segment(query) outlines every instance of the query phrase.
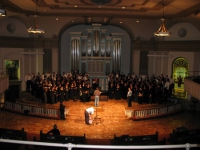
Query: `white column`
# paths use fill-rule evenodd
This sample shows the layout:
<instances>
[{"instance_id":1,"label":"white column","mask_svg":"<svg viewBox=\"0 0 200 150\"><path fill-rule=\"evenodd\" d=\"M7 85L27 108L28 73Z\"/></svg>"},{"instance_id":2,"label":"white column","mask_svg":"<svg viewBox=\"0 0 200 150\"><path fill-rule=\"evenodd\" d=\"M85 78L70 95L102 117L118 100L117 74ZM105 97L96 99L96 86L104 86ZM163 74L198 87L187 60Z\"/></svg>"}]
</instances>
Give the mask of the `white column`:
<instances>
[{"instance_id":1,"label":"white column","mask_svg":"<svg viewBox=\"0 0 200 150\"><path fill-rule=\"evenodd\" d=\"M38 53L43 52L43 49L35 49L36 53L36 73L39 72L41 73L39 74L43 74L43 55Z\"/></svg>"},{"instance_id":2,"label":"white column","mask_svg":"<svg viewBox=\"0 0 200 150\"><path fill-rule=\"evenodd\" d=\"M150 54L148 56L151 61L152 64L148 66L150 67L149 70L153 70L153 74L154 72L156 76L157 76L161 74L163 74L167 75L168 71L168 58L171 56L167 54L169 53L167 52L150 52Z\"/></svg>"},{"instance_id":3,"label":"white column","mask_svg":"<svg viewBox=\"0 0 200 150\"><path fill-rule=\"evenodd\" d=\"M148 57L148 73L150 77L153 73L154 74L156 75L156 67L157 69L156 61L156 57L152 57ZM155 52L153 51L149 51L149 55L153 55L154 56L155 54Z\"/></svg>"},{"instance_id":4,"label":"white column","mask_svg":"<svg viewBox=\"0 0 200 150\"><path fill-rule=\"evenodd\" d=\"M19 54L24 55L25 59L25 61L26 65L24 66L29 66L25 68L28 70L26 73L27 74L28 72L31 73L36 73L38 72L43 73L43 53L44 55L43 49L31 49L27 50L18 52ZM32 68L36 67L35 68L35 69Z\"/></svg>"},{"instance_id":5,"label":"white column","mask_svg":"<svg viewBox=\"0 0 200 150\"><path fill-rule=\"evenodd\" d=\"M170 77L171 74L168 74L169 70L168 72L168 60L170 56L169 57L169 52L165 51L163 52L162 53L162 61L161 59L162 63L162 72L164 75L168 75Z\"/></svg>"},{"instance_id":6,"label":"white column","mask_svg":"<svg viewBox=\"0 0 200 150\"><path fill-rule=\"evenodd\" d=\"M136 72L134 73L139 76L139 70L140 56L140 50L133 50L132 55L132 72Z\"/></svg>"},{"instance_id":7,"label":"white column","mask_svg":"<svg viewBox=\"0 0 200 150\"><path fill-rule=\"evenodd\" d=\"M59 65L57 64L59 64L58 61L59 60L58 57L58 49L52 49L52 72L58 72Z\"/></svg>"},{"instance_id":8,"label":"white column","mask_svg":"<svg viewBox=\"0 0 200 150\"><path fill-rule=\"evenodd\" d=\"M32 62L31 58L32 58L31 54L28 54L28 66L32 66ZM32 67L29 67L28 70L29 74L30 73L32 72L32 68L31 70ZM30 48L28 51L31 52ZM26 72L26 74L27 74L27 73Z\"/></svg>"},{"instance_id":9,"label":"white column","mask_svg":"<svg viewBox=\"0 0 200 150\"><path fill-rule=\"evenodd\" d=\"M161 69L161 74L165 74L163 72L163 52L161 52L161 66L160 71Z\"/></svg>"}]
</instances>

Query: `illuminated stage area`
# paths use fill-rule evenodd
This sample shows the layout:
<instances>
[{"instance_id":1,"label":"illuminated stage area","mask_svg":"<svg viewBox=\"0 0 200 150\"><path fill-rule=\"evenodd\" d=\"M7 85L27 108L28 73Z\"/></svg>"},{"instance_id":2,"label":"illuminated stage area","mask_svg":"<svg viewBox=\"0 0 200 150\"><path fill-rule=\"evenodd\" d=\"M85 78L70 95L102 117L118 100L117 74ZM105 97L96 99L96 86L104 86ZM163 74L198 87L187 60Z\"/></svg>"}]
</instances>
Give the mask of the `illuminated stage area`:
<instances>
[{"instance_id":1,"label":"illuminated stage area","mask_svg":"<svg viewBox=\"0 0 200 150\"><path fill-rule=\"evenodd\" d=\"M173 129L180 127L185 127L189 129L195 129L199 128L200 121L198 112L193 113L189 111L183 111L162 117L135 121L129 117L128 118L125 114L127 107L127 100L110 100L106 101L100 101L100 105L96 112L93 114L93 118L97 116L100 120L100 121L91 125L86 125L85 122L84 115L85 109L89 107L94 105L94 101L83 103L84 102L69 100L71 101L65 101L64 104L68 110L68 113L66 117L66 120L50 119L34 116L27 114L21 114L15 113L8 111L2 110L0 117L1 118L0 127L3 128L20 130L22 127L27 132L27 136L28 140L32 140L35 135L38 139L41 129L43 133L47 133L56 123L62 135L71 136L83 136L85 133L86 141L90 142L95 139L98 145L100 141L102 145L103 144L109 144L110 140L114 138L114 134L118 137L124 135L136 136L143 135L154 134L158 131L158 139L168 138ZM128 109L137 109L143 107L147 107L151 108L159 104L143 104L141 105L135 102L132 102L132 107ZM55 104L41 104L42 105L50 105L58 110L59 107L59 103ZM162 102L161 106L167 105ZM34 102L28 101L26 103L32 103Z\"/></svg>"}]
</instances>

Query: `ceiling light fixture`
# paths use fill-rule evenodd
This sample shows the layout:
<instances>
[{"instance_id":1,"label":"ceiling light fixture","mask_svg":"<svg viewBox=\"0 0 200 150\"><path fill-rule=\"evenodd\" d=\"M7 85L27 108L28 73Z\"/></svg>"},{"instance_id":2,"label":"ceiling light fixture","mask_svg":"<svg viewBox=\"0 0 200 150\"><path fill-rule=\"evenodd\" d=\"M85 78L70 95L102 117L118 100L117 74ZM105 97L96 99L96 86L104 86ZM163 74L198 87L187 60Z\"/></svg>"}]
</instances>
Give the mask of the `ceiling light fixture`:
<instances>
[{"instance_id":1,"label":"ceiling light fixture","mask_svg":"<svg viewBox=\"0 0 200 150\"><path fill-rule=\"evenodd\" d=\"M43 29L38 28L38 18L37 5L38 1L36 0L36 10L34 15L35 21L35 22L34 26L31 27L26 30L30 33L38 34L37 33L39 34L42 33L45 33L45 30Z\"/></svg>"},{"instance_id":2,"label":"ceiling light fixture","mask_svg":"<svg viewBox=\"0 0 200 150\"><path fill-rule=\"evenodd\" d=\"M161 24L158 30L158 32L157 30L154 34L154 36L169 36L172 34L166 29L165 25L164 12L164 2L163 5L163 16L161 20Z\"/></svg>"},{"instance_id":3,"label":"ceiling light fixture","mask_svg":"<svg viewBox=\"0 0 200 150\"><path fill-rule=\"evenodd\" d=\"M6 16L6 10L2 9L0 9L0 18L2 16Z\"/></svg>"}]
</instances>

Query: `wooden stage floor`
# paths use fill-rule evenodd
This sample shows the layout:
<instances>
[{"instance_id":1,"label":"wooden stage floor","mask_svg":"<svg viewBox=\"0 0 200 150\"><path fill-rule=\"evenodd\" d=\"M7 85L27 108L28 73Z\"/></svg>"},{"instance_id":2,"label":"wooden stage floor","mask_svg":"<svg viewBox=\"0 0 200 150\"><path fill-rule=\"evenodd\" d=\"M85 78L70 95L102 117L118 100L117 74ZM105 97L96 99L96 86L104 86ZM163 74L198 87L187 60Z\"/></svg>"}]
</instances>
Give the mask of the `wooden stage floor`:
<instances>
[{"instance_id":1,"label":"wooden stage floor","mask_svg":"<svg viewBox=\"0 0 200 150\"><path fill-rule=\"evenodd\" d=\"M34 136L39 137L40 129L44 133L48 132L52 128L55 123L58 127L60 129L61 135L72 136L81 136L85 134L88 141L96 140L96 144L109 144L108 140L113 139L114 135L119 136L124 135L137 136L142 135L155 134L158 130L159 139L168 138L173 129L180 127L185 127L189 129L195 129L200 127L200 116L198 111L194 113L187 111L182 111L178 113L160 118L156 118L145 120L134 121L130 119L125 116L125 108L127 104L126 100L109 100L107 101L100 101L100 105L101 109L97 112L98 117L101 118L99 122L92 125L86 125L84 119L84 113L85 109L89 107L94 105L94 101L83 103L84 102L69 100L71 101L65 101L64 104L70 110L65 120L56 120L43 118L20 114L15 113L3 110L1 110L0 115L0 128L4 128L20 130L22 128L24 128L28 136L28 140L32 140ZM132 107L134 108L141 107L138 103L132 101ZM59 107L59 103L53 105L53 107ZM29 100L27 103L34 103ZM152 106L150 104L142 104L145 105ZM96 113L92 116L95 117ZM52 105L51 103L46 105Z\"/></svg>"}]
</instances>

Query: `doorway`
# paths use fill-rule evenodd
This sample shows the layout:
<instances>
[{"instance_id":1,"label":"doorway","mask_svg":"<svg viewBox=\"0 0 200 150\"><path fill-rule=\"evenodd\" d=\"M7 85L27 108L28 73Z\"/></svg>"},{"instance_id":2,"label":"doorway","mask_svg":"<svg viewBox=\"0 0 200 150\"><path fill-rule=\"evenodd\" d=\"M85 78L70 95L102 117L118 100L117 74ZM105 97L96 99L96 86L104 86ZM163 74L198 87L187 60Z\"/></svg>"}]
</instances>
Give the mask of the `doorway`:
<instances>
[{"instance_id":1,"label":"doorway","mask_svg":"<svg viewBox=\"0 0 200 150\"><path fill-rule=\"evenodd\" d=\"M184 91L184 80L186 76L187 78L189 69L189 64L187 60L188 59L186 59L182 57L179 58L176 58L173 63L172 66L172 73L175 85L174 88L175 92L177 95L178 96L184 98L186 95Z\"/></svg>"}]
</instances>

